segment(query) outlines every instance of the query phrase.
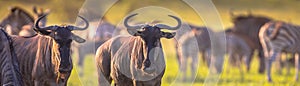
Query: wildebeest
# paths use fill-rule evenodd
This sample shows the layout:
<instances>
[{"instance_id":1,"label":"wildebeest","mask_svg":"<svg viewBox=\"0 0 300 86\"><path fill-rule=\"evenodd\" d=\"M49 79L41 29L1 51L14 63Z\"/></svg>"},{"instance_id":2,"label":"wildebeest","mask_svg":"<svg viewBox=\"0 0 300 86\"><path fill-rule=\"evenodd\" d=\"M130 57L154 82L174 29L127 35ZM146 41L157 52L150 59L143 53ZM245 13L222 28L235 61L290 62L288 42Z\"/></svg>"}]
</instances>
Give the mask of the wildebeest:
<instances>
[{"instance_id":1,"label":"wildebeest","mask_svg":"<svg viewBox=\"0 0 300 86\"><path fill-rule=\"evenodd\" d=\"M210 64L210 60L209 56L211 41L209 37L209 32L213 33L211 29L206 27L202 27L191 25L188 26L191 28L191 31L188 31L181 35L182 36L177 38L178 42L176 49L177 53L177 57L181 71L183 72L183 80L185 80L187 76L187 70L189 66L191 70L191 77L195 77L198 63L198 55L201 51L203 60L206 60L203 62L207 62L207 66L208 65ZM191 63L187 63L189 62L188 59L191 58ZM184 29L188 29L186 28L181 28Z\"/></svg>"},{"instance_id":2,"label":"wildebeest","mask_svg":"<svg viewBox=\"0 0 300 86\"><path fill-rule=\"evenodd\" d=\"M243 64L241 63L245 63L246 65L247 70L248 72L250 68L250 64L254 50L254 49L251 48L251 44L253 47L254 43L252 41L246 38L243 38L243 35L241 34L236 33L232 32L232 28L225 30L226 37L226 52L228 55L229 61L229 65L230 63L232 67L233 66L238 67L241 75L241 78L244 79L243 71ZM229 70L230 70L230 68L226 68ZM227 67L229 67L228 65Z\"/></svg>"},{"instance_id":3,"label":"wildebeest","mask_svg":"<svg viewBox=\"0 0 300 86\"><path fill-rule=\"evenodd\" d=\"M271 21L262 26L260 31L259 34L260 41L263 47L264 51L265 54L264 54L267 59L267 65L266 63L267 71L267 78L269 82L272 82L271 73L272 62L279 56L280 56L282 52L296 53L295 54L295 63L296 71L295 80L298 80L298 76L300 65L299 61L300 45L299 46L300 40L300 26L298 26L279 21Z\"/></svg>"},{"instance_id":4,"label":"wildebeest","mask_svg":"<svg viewBox=\"0 0 300 86\"><path fill-rule=\"evenodd\" d=\"M70 31L75 30L85 30L89 26L88 22L84 18L79 16L81 18L86 22L86 26L82 28L74 26L69 25L61 26L57 26L57 25L45 27L40 27L39 24L40 20L44 18L46 14L38 19L35 23L35 30L40 34L30 37L25 37L19 36L13 37L13 46L16 52L17 56L20 66L20 70L23 77L23 85L34 86L32 85L39 86L46 86L51 85L60 86L64 86L66 85L71 72L73 68L72 63L71 54L70 56L71 50L71 44L72 40L81 43L85 41L85 40L75 35Z\"/></svg>"},{"instance_id":5,"label":"wildebeest","mask_svg":"<svg viewBox=\"0 0 300 86\"><path fill-rule=\"evenodd\" d=\"M234 25L233 32L234 32L246 35L250 40L254 42L255 46L253 48L258 50L259 54L260 63L259 68L259 73L263 73L265 68L265 62L264 58L263 51L261 44L259 41L258 32L259 34L260 27L266 23L267 22L271 21L271 19L267 17L261 16L256 16L251 14L247 15L243 15L237 16L233 15L232 11L231 13L232 17L233 17L233 21Z\"/></svg>"},{"instance_id":6,"label":"wildebeest","mask_svg":"<svg viewBox=\"0 0 300 86\"><path fill-rule=\"evenodd\" d=\"M44 11L44 10L40 8L40 9L35 6L33 8L34 15L33 16L29 14L30 13L26 11L20 7L16 6L10 8L10 12L9 15L4 18L3 19L0 24L1 27L9 27L4 29L9 33L7 34L13 35L30 36L34 35L35 33L32 28L34 21L34 20L43 15L46 15L51 12L48 9ZM46 18L42 19L40 24L41 26L45 26L47 20L46 21ZM30 29L26 28L27 29L23 29L24 24L25 25L29 25L30 27ZM18 34L21 32L22 32L22 34ZM26 33L26 34L23 33L27 32Z\"/></svg>"},{"instance_id":7,"label":"wildebeest","mask_svg":"<svg viewBox=\"0 0 300 86\"><path fill-rule=\"evenodd\" d=\"M125 18L124 24L129 32L132 36L119 36L111 39L106 42L100 46L97 50L96 57L95 55L96 64L98 71L98 79L99 85L109 85L113 79L116 85L119 86L161 86L161 80L164 74L165 67L164 54L163 56L162 46L159 38L167 38L169 39L175 37L175 32L171 33L172 32L164 32L160 30L163 29L175 30L181 27L181 20L177 17L170 15L169 16L177 20L178 25L174 27L167 26L169 25L159 24L152 25L146 24L141 24L134 26L128 25L128 20L132 17L138 14L133 14Z\"/></svg>"},{"instance_id":8,"label":"wildebeest","mask_svg":"<svg viewBox=\"0 0 300 86\"><path fill-rule=\"evenodd\" d=\"M22 77L20 72L19 67L18 61L16 55L12 46L12 41L10 37L8 35L4 30L0 29L0 61L0 85L5 86L22 86Z\"/></svg>"},{"instance_id":9,"label":"wildebeest","mask_svg":"<svg viewBox=\"0 0 300 86\"><path fill-rule=\"evenodd\" d=\"M245 35L233 32L231 27L230 29L225 30L226 38L226 51L229 56L229 61L231 61L230 63L234 64L234 66L240 66L241 61L243 61L245 62L247 71L251 70L250 69L250 62L251 62L254 51L254 48L253 48L255 45L253 41L252 41L247 37L245 37Z\"/></svg>"}]
</instances>

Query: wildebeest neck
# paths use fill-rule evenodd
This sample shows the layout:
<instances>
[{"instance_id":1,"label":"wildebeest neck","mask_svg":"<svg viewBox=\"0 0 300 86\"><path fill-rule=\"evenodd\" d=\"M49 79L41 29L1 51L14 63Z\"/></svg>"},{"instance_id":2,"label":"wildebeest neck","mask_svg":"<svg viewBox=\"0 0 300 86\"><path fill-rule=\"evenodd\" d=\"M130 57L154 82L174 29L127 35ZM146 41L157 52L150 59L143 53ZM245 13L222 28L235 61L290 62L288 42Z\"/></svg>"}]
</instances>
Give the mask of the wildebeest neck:
<instances>
[{"instance_id":1,"label":"wildebeest neck","mask_svg":"<svg viewBox=\"0 0 300 86\"><path fill-rule=\"evenodd\" d=\"M160 39L153 40L149 40L141 38L142 39L141 42L142 46L141 44L142 48L141 46L142 49L140 50L144 53L141 54L143 54L142 56L144 57L140 57L142 61L141 68L143 70L148 73L150 73L154 72L155 68L153 67L154 65L154 60L158 58L160 58L158 54L159 54L159 51L156 49L161 49L161 44Z\"/></svg>"}]
</instances>

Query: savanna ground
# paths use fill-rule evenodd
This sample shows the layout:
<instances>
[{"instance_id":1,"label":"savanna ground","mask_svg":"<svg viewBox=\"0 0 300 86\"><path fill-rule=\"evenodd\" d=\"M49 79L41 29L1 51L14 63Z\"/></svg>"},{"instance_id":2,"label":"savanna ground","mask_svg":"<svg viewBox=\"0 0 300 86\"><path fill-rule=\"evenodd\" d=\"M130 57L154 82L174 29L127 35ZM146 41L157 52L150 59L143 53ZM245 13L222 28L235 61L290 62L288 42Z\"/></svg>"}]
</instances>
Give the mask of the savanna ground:
<instances>
[{"instance_id":1,"label":"savanna ground","mask_svg":"<svg viewBox=\"0 0 300 86\"><path fill-rule=\"evenodd\" d=\"M247 10L251 10L251 13L255 15L262 15L267 16L275 20L279 20L289 22L300 25L300 20L298 16L300 13L300 1L296 0L285 0L287 1L279 0L223 0L221 1L217 0L213 0L221 19L224 28L232 27L231 18L229 14L229 9L234 9L236 14L247 14ZM205 25L200 17L195 13L191 7L179 0L120 0L109 9L105 13L100 7L104 4L98 3L92 3L96 6L93 10L93 12L100 12L104 13L107 18L107 20L116 25L121 22L124 16L128 13L142 7L151 6L163 7L172 10L180 16L184 22L187 22L198 25ZM76 17L78 13L78 11L85 1L81 0L51 0L53 1L43 0L0 0L1 5L0 10L0 19L4 18L8 13L7 8L10 6L16 6L14 5L25 7L26 10L32 13L31 8L34 4L35 5L45 8L51 8L51 13L48 18L48 25L54 24L65 23L74 23ZM275 68L273 68L272 72L274 83L268 83L266 79L265 74L260 74L257 72L258 66L258 61L256 55L251 64L251 69L248 73L244 73L244 79L242 80L238 69L230 67L229 72L227 71L228 63L226 60L224 67L224 71L220 75L219 79L216 85L225 86L263 86L261 85L289 86L300 85L300 82L293 81L294 76L295 72L293 66L291 69L291 74L286 76L286 71L284 68L282 76L275 72ZM163 86L173 85L180 86L190 85L192 83L183 83L179 84L175 82L179 69L177 61L175 56L174 45L173 40L162 39L162 44L165 52L164 52L166 59L166 71L162 83ZM85 60L84 76L80 77L79 78L78 73L77 66L74 66L74 69L68 83L69 86L97 86L97 75L94 58L94 55L88 55ZM193 85L204 85L205 79L208 74L208 69L200 58L199 65L197 77ZM143 16L152 15L159 15L158 11L144 13ZM73 58L75 63L77 59ZM89 1L95 1L93 0L86 0ZM217 30L223 30L218 28Z\"/></svg>"}]
</instances>

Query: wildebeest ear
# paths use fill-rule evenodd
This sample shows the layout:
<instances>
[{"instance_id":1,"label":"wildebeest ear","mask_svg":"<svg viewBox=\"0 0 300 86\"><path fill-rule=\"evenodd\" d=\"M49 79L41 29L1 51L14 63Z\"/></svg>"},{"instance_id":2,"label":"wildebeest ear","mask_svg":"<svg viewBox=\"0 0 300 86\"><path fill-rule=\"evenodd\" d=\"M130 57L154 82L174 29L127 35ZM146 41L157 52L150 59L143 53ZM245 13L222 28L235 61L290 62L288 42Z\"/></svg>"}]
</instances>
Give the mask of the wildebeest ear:
<instances>
[{"instance_id":1,"label":"wildebeest ear","mask_svg":"<svg viewBox=\"0 0 300 86\"><path fill-rule=\"evenodd\" d=\"M84 43L86 40L76 35L72 34L72 40L74 40L79 43Z\"/></svg>"},{"instance_id":2,"label":"wildebeest ear","mask_svg":"<svg viewBox=\"0 0 300 86\"><path fill-rule=\"evenodd\" d=\"M164 37L168 39L173 38L176 34L176 32L171 32L173 33L167 32L162 32L161 35L161 37Z\"/></svg>"}]
</instances>

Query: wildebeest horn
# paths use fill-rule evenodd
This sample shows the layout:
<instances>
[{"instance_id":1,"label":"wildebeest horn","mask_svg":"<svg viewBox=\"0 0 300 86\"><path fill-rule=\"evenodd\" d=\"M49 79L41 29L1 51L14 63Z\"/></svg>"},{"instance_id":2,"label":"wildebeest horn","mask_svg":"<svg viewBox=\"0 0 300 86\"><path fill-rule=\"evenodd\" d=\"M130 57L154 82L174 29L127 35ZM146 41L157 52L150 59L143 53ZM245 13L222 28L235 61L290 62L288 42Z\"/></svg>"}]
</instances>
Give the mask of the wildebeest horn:
<instances>
[{"instance_id":1,"label":"wildebeest horn","mask_svg":"<svg viewBox=\"0 0 300 86\"><path fill-rule=\"evenodd\" d=\"M72 26L71 25L70 30L84 30L88 28L89 26L89 24L87 20L81 16L77 16L80 17L83 21L84 19L84 21L86 24L86 26L82 28L74 26Z\"/></svg>"},{"instance_id":2,"label":"wildebeest horn","mask_svg":"<svg viewBox=\"0 0 300 86\"><path fill-rule=\"evenodd\" d=\"M136 14L133 14L129 16L126 17L124 21L124 24L127 29L143 29L141 28L145 25L142 24L133 26L131 26L128 24L128 20L132 17L137 15L139 13L134 13Z\"/></svg>"},{"instance_id":3,"label":"wildebeest horn","mask_svg":"<svg viewBox=\"0 0 300 86\"><path fill-rule=\"evenodd\" d=\"M154 26L164 29L175 30L181 27L181 21L178 17L171 15L167 15L169 16L175 19L176 19L177 23L178 22L177 26L173 27L168 26L168 25L161 24L157 24Z\"/></svg>"},{"instance_id":4,"label":"wildebeest horn","mask_svg":"<svg viewBox=\"0 0 300 86\"><path fill-rule=\"evenodd\" d=\"M56 27L58 26L53 26L43 27L39 27L39 21L45 17L46 16L48 15L44 15L39 18L38 19L35 23L35 28L38 30L56 30L57 28Z\"/></svg>"}]
</instances>

